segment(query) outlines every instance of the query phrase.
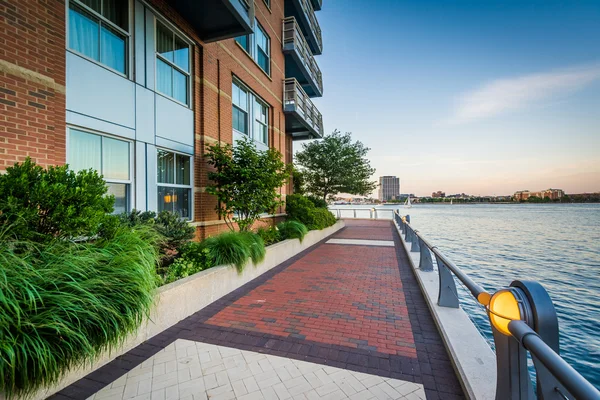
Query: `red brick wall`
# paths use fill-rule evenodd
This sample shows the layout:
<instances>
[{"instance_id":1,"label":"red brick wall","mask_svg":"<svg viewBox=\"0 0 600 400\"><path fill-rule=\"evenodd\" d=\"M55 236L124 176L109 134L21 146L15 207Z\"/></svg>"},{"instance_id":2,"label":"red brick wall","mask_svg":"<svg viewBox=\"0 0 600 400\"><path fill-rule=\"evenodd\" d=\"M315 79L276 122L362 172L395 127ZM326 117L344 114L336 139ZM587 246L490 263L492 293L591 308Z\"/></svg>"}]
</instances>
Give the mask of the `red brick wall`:
<instances>
[{"instance_id":1,"label":"red brick wall","mask_svg":"<svg viewBox=\"0 0 600 400\"><path fill-rule=\"evenodd\" d=\"M18 161L22 161L28 156L43 166L64 163L66 150L65 101L65 6L64 0L22 0L18 1L0 0L0 171Z\"/></svg>"}]
</instances>

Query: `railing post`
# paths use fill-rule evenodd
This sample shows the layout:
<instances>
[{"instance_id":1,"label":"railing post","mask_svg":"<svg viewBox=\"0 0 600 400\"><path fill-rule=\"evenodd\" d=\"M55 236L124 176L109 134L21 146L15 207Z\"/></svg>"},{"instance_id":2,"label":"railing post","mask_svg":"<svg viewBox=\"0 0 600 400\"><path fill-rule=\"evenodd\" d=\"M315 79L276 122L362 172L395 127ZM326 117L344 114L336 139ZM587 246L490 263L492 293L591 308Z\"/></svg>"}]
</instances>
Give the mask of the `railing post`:
<instances>
[{"instance_id":1,"label":"railing post","mask_svg":"<svg viewBox=\"0 0 600 400\"><path fill-rule=\"evenodd\" d=\"M373 209L374 213L374 219L378 219L377 216L377 210L375 209Z\"/></svg>"},{"instance_id":2,"label":"railing post","mask_svg":"<svg viewBox=\"0 0 600 400\"><path fill-rule=\"evenodd\" d=\"M341 210L339 209L337 209L337 212L338 218L341 218Z\"/></svg>"},{"instance_id":3,"label":"railing post","mask_svg":"<svg viewBox=\"0 0 600 400\"><path fill-rule=\"evenodd\" d=\"M374 209L369 209L370 215L370 219L373 219L373 213Z\"/></svg>"},{"instance_id":4,"label":"railing post","mask_svg":"<svg viewBox=\"0 0 600 400\"><path fill-rule=\"evenodd\" d=\"M354 209L353 212L354 218L356 219L357 218L356 209Z\"/></svg>"},{"instance_id":5,"label":"railing post","mask_svg":"<svg viewBox=\"0 0 600 400\"><path fill-rule=\"evenodd\" d=\"M411 235L412 229L408 223L406 224L405 237L405 241L410 243L412 240Z\"/></svg>"},{"instance_id":6,"label":"railing post","mask_svg":"<svg viewBox=\"0 0 600 400\"><path fill-rule=\"evenodd\" d=\"M415 234L419 231L417 230L413 230L412 237L411 253L412 252L416 252L420 251L420 238Z\"/></svg>"},{"instance_id":7,"label":"railing post","mask_svg":"<svg viewBox=\"0 0 600 400\"><path fill-rule=\"evenodd\" d=\"M433 271L433 266L431 253L421 238L418 238L420 250L420 258L419 269L423 271Z\"/></svg>"},{"instance_id":8,"label":"railing post","mask_svg":"<svg viewBox=\"0 0 600 400\"><path fill-rule=\"evenodd\" d=\"M458 295L454 278L450 270L446 266L444 262L436 255L436 261L438 268L439 285L438 300L438 305L442 307L459 308L459 302Z\"/></svg>"}]
</instances>

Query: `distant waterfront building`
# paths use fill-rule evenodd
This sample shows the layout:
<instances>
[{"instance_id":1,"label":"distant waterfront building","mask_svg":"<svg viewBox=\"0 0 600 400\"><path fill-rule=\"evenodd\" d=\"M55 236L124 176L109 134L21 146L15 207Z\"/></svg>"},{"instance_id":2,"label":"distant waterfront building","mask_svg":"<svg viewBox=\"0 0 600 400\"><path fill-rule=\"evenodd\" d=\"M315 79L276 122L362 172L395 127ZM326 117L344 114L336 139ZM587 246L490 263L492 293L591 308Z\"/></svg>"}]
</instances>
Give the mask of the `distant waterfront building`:
<instances>
[{"instance_id":1,"label":"distant waterfront building","mask_svg":"<svg viewBox=\"0 0 600 400\"><path fill-rule=\"evenodd\" d=\"M513 197L515 201L525 201L532 197L537 197L541 199L548 198L551 200L556 200L562 198L565 194L562 189L549 189L536 192L530 192L529 190L519 191L515 192Z\"/></svg>"},{"instance_id":2,"label":"distant waterfront building","mask_svg":"<svg viewBox=\"0 0 600 400\"><path fill-rule=\"evenodd\" d=\"M399 199L400 195L400 181L398 177L394 176L383 176L379 178L379 190L378 197L380 201L387 201Z\"/></svg>"},{"instance_id":3,"label":"distant waterfront building","mask_svg":"<svg viewBox=\"0 0 600 400\"><path fill-rule=\"evenodd\" d=\"M439 191L435 192L433 192L431 197L436 198L445 198L445 192Z\"/></svg>"}]
</instances>

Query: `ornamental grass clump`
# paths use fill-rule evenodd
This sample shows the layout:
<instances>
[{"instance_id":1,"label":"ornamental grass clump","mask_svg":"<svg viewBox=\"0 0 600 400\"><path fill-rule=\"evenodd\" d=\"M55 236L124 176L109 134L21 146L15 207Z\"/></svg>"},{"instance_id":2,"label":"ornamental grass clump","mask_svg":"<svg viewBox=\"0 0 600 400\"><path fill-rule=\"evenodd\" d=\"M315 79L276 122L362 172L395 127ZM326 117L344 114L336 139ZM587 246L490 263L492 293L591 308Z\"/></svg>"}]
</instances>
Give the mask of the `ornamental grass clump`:
<instances>
[{"instance_id":1,"label":"ornamental grass clump","mask_svg":"<svg viewBox=\"0 0 600 400\"><path fill-rule=\"evenodd\" d=\"M255 265L256 264L264 260L266 253L265 245L264 241L261 236L251 232L242 232L241 234L246 240L250 250L250 257Z\"/></svg>"},{"instance_id":2,"label":"ornamental grass clump","mask_svg":"<svg viewBox=\"0 0 600 400\"><path fill-rule=\"evenodd\" d=\"M211 259L214 260L214 265L228 265L233 264L237 268L238 272L242 272L244 267L251 255L251 249L247 238L242 234L238 232L226 232L206 239L202 242L202 246L208 249L208 254Z\"/></svg>"},{"instance_id":3,"label":"ornamental grass clump","mask_svg":"<svg viewBox=\"0 0 600 400\"><path fill-rule=\"evenodd\" d=\"M308 228L300 222L292 220L279 223L277 227L281 235L285 239L294 239L296 238L302 241L304 237L308 232Z\"/></svg>"},{"instance_id":4,"label":"ornamental grass clump","mask_svg":"<svg viewBox=\"0 0 600 400\"><path fill-rule=\"evenodd\" d=\"M57 239L41 243L0 240L0 392L4 392L9 398L30 395L40 388L55 385L68 370L94 360L104 351L121 345L129 334L133 334L148 315L154 302L154 290L156 286L155 266L157 261L157 254L154 244L155 236L146 229L117 229L112 237L91 242L78 243Z\"/></svg>"}]
</instances>

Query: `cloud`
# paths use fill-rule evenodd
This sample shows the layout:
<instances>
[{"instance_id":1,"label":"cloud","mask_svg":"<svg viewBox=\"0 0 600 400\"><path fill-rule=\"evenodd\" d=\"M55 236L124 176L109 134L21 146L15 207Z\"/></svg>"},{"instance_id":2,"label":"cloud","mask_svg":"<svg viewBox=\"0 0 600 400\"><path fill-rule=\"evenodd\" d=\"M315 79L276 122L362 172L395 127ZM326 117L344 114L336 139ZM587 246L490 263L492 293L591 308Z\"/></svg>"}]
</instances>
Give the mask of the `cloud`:
<instances>
[{"instance_id":1,"label":"cloud","mask_svg":"<svg viewBox=\"0 0 600 400\"><path fill-rule=\"evenodd\" d=\"M600 64L527 75L514 78L494 80L472 91L462 94L457 100L457 106L453 115L448 122L452 124L460 124L490 117L509 111L525 108L543 100L556 97L570 93L580 89L600 78Z\"/></svg>"}]
</instances>

